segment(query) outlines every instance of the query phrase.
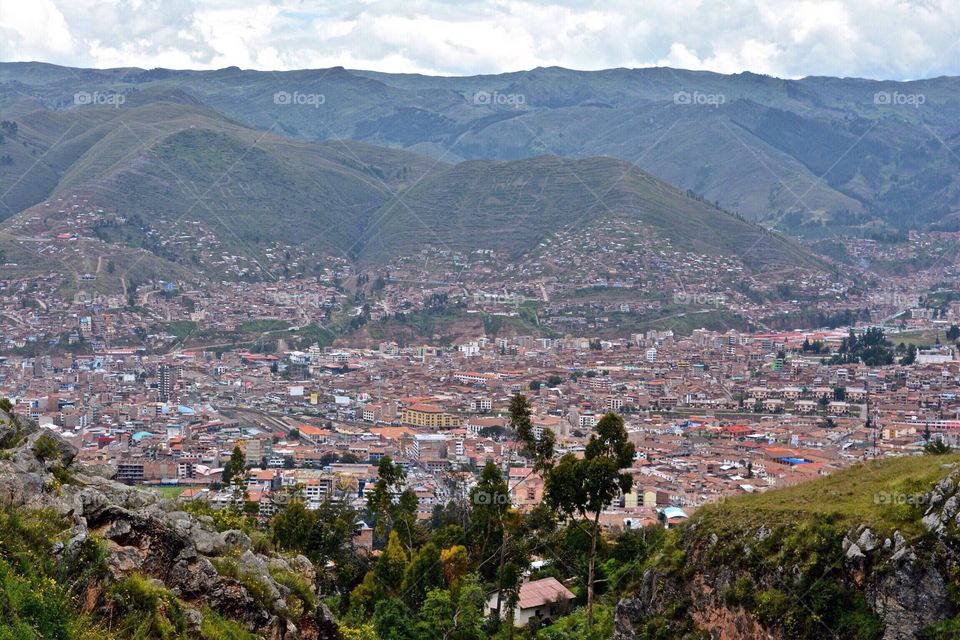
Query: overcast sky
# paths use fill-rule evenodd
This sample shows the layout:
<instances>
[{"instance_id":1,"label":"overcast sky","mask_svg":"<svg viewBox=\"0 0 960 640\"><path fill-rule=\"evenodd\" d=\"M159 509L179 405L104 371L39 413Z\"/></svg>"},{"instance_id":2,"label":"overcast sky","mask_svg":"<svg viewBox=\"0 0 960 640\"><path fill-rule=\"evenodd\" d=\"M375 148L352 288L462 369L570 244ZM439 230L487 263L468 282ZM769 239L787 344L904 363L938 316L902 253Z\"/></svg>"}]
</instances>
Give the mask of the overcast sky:
<instances>
[{"instance_id":1,"label":"overcast sky","mask_svg":"<svg viewBox=\"0 0 960 640\"><path fill-rule=\"evenodd\" d=\"M336 0L332 2L265 0L0 0L0 61L38 60L73 66L111 67L126 66L209 69L230 66L278 70L337 66L398 72L456 75L504 72L551 65L582 69L665 65L730 73L744 70L792 78L808 75L856 76L894 80L960 74L960 0L631 0L546 2L511 0Z\"/></svg>"}]
</instances>

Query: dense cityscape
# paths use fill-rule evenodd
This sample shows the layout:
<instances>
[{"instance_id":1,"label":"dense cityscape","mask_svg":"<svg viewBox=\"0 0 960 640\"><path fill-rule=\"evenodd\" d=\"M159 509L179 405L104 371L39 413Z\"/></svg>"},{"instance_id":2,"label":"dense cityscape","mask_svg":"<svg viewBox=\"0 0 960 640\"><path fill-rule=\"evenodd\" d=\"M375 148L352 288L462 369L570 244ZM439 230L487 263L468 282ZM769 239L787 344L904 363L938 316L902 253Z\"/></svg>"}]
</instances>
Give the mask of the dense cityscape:
<instances>
[{"instance_id":1,"label":"dense cityscape","mask_svg":"<svg viewBox=\"0 0 960 640\"><path fill-rule=\"evenodd\" d=\"M299 0L36 0L0 4L0 640L959 640L960 611L960 5L949 0L514 1L306 2Z\"/></svg>"}]
</instances>

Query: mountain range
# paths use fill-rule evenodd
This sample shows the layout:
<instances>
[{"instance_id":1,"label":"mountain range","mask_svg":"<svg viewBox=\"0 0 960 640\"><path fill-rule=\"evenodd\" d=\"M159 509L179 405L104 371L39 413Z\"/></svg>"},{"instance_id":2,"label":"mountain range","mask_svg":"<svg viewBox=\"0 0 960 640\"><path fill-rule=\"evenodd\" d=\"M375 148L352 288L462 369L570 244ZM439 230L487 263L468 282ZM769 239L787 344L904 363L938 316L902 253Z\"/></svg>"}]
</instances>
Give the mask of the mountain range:
<instances>
[{"instance_id":1,"label":"mountain range","mask_svg":"<svg viewBox=\"0 0 960 640\"><path fill-rule=\"evenodd\" d=\"M787 80L748 73L729 75L662 68L626 69L586 72L556 68L474 77L434 77L349 70L338 68L281 72L250 71L231 68L214 71L178 71L162 69L76 69L37 63L0 63L0 109L6 119L17 120L41 109L55 113L95 110L97 104L122 112L171 92L222 114L238 125L290 139L341 144L354 141L411 152L447 165L466 160L521 160L547 155L580 159L606 156L635 164L638 168L746 218L813 237L846 228L869 234L916 228L955 229L960 221L960 191L956 178L960 164L960 78L945 77L909 82L817 77ZM31 199L4 197L14 210Z\"/></svg>"},{"instance_id":2,"label":"mountain range","mask_svg":"<svg viewBox=\"0 0 960 640\"><path fill-rule=\"evenodd\" d=\"M794 242L651 175L631 163L611 157L567 158L546 155L512 160L469 160L452 164L405 149L336 138L320 141L297 139L249 127L216 111L182 89L147 88L125 97L122 105L96 104L62 110L40 107L3 119L16 124L0 147L11 160L0 168L0 186L10 219L4 225L26 225L35 231L71 231L62 210L48 207L50 202L78 198L108 213L122 214L128 221L125 231L99 230L101 237L131 248L154 249L157 242L140 233L158 222L170 231L179 220L198 221L234 248L272 242L306 245L328 254L376 264L416 251L426 243L463 251L488 249L514 256L529 250L557 231L588 229L604 220L627 220L678 246L711 254L743 254L744 263L757 267L771 263L806 264L819 268L823 264ZM183 263L187 255L162 256Z\"/></svg>"}]
</instances>

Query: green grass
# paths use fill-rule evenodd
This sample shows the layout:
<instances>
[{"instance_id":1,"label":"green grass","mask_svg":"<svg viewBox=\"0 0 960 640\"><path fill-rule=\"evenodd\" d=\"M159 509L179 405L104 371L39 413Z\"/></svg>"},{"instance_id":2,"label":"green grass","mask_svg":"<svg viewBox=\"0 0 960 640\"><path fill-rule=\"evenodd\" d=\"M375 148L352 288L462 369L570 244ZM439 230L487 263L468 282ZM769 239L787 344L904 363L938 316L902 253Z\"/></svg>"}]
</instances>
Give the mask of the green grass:
<instances>
[{"instance_id":1,"label":"green grass","mask_svg":"<svg viewBox=\"0 0 960 640\"><path fill-rule=\"evenodd\" d=\"M882 634L883 624L867 604L862 590L848 581L842 542L847 534L866 524L881 541L898 529L916 549L927 534L920 521L924 511L923 499L937 482L960 463L960 455L891 458L863 463L809 482L760 494L736 497L700 509L685 526L669 531L659 551L653 555L649 565L681 590L676 592L665 589L664 593L683 593L696 574L709 574L727 607L743 607L768 629L776 629L784 637L813 640L822 637L825 626L844 639L875 640ZM654 616L640 622L648 631L651 625L678 625L674 616ZM664 602L664 610L680 610L691 605L682 594L676 602ZM909 496L917 499L897 501L896 496ZM658 637L650 631L641 637Z\"/></svg>"},{"instance_id":2,"label":"green grass","mask_svg":"<svg viewBox=\"0 0 960 640\"><path fill-rule=\"evenodd\" d=\"M889 334L888 338L892 344L897 345L901 343L908 345L914 345L919 347L935 345L938 334L941 343L945 344L949 343L944 334L946 328L940 331L934 330L928 330L906 331L894 334Z\"/></svg>"},{"instance_id":3,"label":"green grass","mask_svg":"<svg viewBox=\"0 0 960 640\"><path fill-rule=\"evenodd\" d=\"M531 320L528 313L525 318L522 311L522 315L516 317L484 314L482 316L485 334L489 336L494 336L502 334L525 334L540 335L544 333L544 330Z\"/></svg>"},{"instance_id":4,"label":"green grass","mask_svg":"<svg viewBox=\"0 0 960 640\"><path fill-rule=\"evenodd\" d=\"M197 332L197 322L186 320L180 320L163 324L163 330L176 337L178 341L184 341Z\"/></svg>"},{"instance_id":5,"label":"green grass","mask_svg":"<svg viewBox=\"0 0 960 640\"><path fill-rule=\"evenodd\" d=\"M237 329L244 333L253 333L276 332L286 330L291 326L288 321L276 319L257 319L243 322Z\"/></svg>"},{"instance_id":6,"label":"green grass","mask_svg":"<svg viewBox=\"0 0 960 640\"><path fill-rule=\"evenodd\" d=\"M824 269L826 264L792 241L696 199L625 162L610 157L563 160L549 155L505 162L480 160L461 163L426 177L404 195L404 208L389 202L373 219L381 220L375 229L365 232L361 258L376 262L421 248L428 241L452 250L491 248L512 255L523 255L545 238L560 230L595 232L614 218L640 224L679 248L711 254L739 254L748 266L779 264Z\"/></svg>"},{"instance_id":7,"label":"green grass","mask_svg":"<svg viewBox=\"0 0 960 640\"><path fill-rule=\"evenodd\" d=\"M919 521L922 511L905 504L885 502L884 495L917 495L926 493L950 471L942 465L960 463L960 455L942 456L915 456L887 459L862 463L816 480L764 493L732 498L719 504L706 507L697 513L697 518L708 517L712 524L735 529L764 526L771 528L781 525L787 526L809 516L821 516L842 527L855 527L865 523L877 532L889 534L898 529L906 535L922 533L923 529Z\"/></svg>"},{"instance_id":8,"label":"green grass","mask_svg":"<svg viewBox=\"0 0 960 640\"><path fill-rule=\"evenodd\" d=\"M316 343L321 347L332 345L335 335L331 330L313 323L311 323L291 333L291 337L295 342L296 346L300 348L306 348Z\"/></svg>"},{"instance_id":9,"label":"green grass","mask_svg":"<svg viewBox=\"0 0 960 640\"><path fill-rule=\"evenodd\" d=\"M95 538L91 537L79 550L78 555L66 563L47 551L68 523L50 510L4 510L0 512L0 613L0 639L30 640L44 638L59 640L84 640L98 638L108 640L112 637L94 619L76 609L69 585L100 577L104 573L103 550Z\"/></svg>"},{"instance_id":10,"label":"green grass","mask_svg":"<svg viewBox=\"0 0 960 640\"><path fill-rule=\"evenodd\" d=\"M177 499L186 488L183 486L159 485L139 485L138 488L150 491L154 491L159 493L164 497L170 499Z\"/></svg>"},{"instance_id":11,"label":"green grass","mask_svg":"<svg viewBox=\"0 0 960 640\"><path fill-rule=\"evenodd\" d=\"M258 637L246 631L242 625L207 608L202 608L203 620L198 635L188 627L187 605L166 588L145 575L133 574L113 582L106 567L106 549L94 533L72 555L64 558L49 552L54 542L66 542L62 533L72 524L51 510L15 509L2 508L0 514L0 640L186 640L191 637L206 640L254 640ZM292 577L283 577L295 590L293 597L302 598L302 611L310 606L309 590ZM88 584L99 594L89 613L81 610L77 604L89 597Z\"/></svg>"}]
</instances>

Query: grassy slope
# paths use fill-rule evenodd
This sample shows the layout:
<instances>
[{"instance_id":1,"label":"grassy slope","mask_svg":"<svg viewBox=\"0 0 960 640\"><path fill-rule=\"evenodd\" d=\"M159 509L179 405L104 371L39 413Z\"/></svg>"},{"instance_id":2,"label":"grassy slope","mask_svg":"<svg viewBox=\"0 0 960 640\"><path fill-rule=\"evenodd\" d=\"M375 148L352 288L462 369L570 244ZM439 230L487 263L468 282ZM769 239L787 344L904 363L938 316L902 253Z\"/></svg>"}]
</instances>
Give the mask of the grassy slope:
<instances>
[{"instance_id":1,"label":"grassy slope","mask_svg":"<svg viewBox=\"0 0 960 640\"><path fill-rule=\"evenodd\" d=\"M888 534L898 528L905 534L919 534L922 530L916 513L905 505L884 503L882 498L875 500L875 496L891 494L912 495L925 493L949 472L942 465L960 462L960 455L945 456L914 456L873 461L854 466L813 481L769 492L729 499L718 505L706 508L696 516L710 518L711 525L741 529L765 525L769 526L786 525L811 516L823 516L829 518L839 526L856 527L863 524Z\"/></svg>"},{"instance_id":2,"label":"grassy slope","mask_svg":"<svg viewBox=\"0 0 960 640\"><path fill-rule=\"evenodd\" d=\"M703 616L706 609L724 607L734 616L743 612L780 637L812 640L827 636L863 640L875 640L883 635L883 621L869 608L859 580L850 581L842 540L852 532L855 539L862 524L871 528L881 542L899 530L920 555L930 553L920 520L925 507L882 500L888 495L923 496L951 470L943 466L960 464L960 455L888 459L855 466L824 478L762 494L734 498L699 510L685 526L671 531L647 566L659 574L658 608L642 619L634 621L638 638L700 638L700 633L691 622L691 612ZM881 574L886 568L869 564L868 569ZM712 594L704 593L704 584L709 585ZM933 634L931 638L956 637Z\"/></svg>"},{"instance_id":3,"label":"grassy slope","mask_svg":"<svg viewBox=\"0 0 960 640\"><path fill-rule=\"evenodd\" d=\"M452 250L491 248L519 254L557 230L596 230L603 220L615 217L646 223L678 247L711 253L738 254L750 265L773 264L819 264L811 255L791 242L697 200L625 162L608 158L572 160L548 156L518 161L468 161L427 178L404 195L401 203L391 202L374 216L381 221L365 233L364 256L371 259L415 249L427 241Z\"/></svg>"},{"instance_id":4,"label":"grassy slope","mask_svg":"<svg viewBox=\"0 0 960 640\"><path fill-rule=\"evenodd\" d=\"M161 226L181 218L204 221L227 247L239 252L266 240L307 242L332 253L360 254L365 260L378 261L419 248L426 242L449 248L495 247L521 253L558 229L586 229L611 216L643 221L679 247L718 253L740 252L750 265L816 263L811 256L796 245L701 202L622 161L605 158L570 160L548 157L514 162L473 161L450 167L405 152L346 142L309 143L248 129L180 96L160 94L151 102L142 97L120 108L80 108L65 113L38 111L23 118L21 135L48 147L41 162L62 176L44 197L80 193L108 211L140 216ZM57 212L45 207L40 214L54 220Z\"/></svg>"},{"instance_id":5,"label":"grassy slope","mask_svg":"<svg viewBox=\"0 0 960 640\"><path fill-rule=\"evenodd\" d=\"M126 92L129 105L157 90L179 90L249 126L306 139L350 138L406 148L429 144L438 154L445 148L460 157L513 159L548 153L585 157L605 154L635 162L668 181L696 191L750 217L777 217L781 211L794 211L807 216L876 210L891 223L958 219L954 123L960 112L956 98L960 78L943 78L903 83L813 77L794 81L747 73L732 76L661 68L583 72L554 68L533 69L527 72L457 78L381 74L337 68L271 73L230 69L207 72L128 69L79 70L34 63L11 63L0 66L0 108L14 117L23 114L32 99L61 109L78 89ZM273 104L275 91L323 94L325 102L317 107ZM478 104L472 99L477 91L523 97L523 108ZM674 104L677 91L724 97L720 107ZM924 95L924 105L885 105L873 99L877 92Z\"/></svg>"}]
</instances>

